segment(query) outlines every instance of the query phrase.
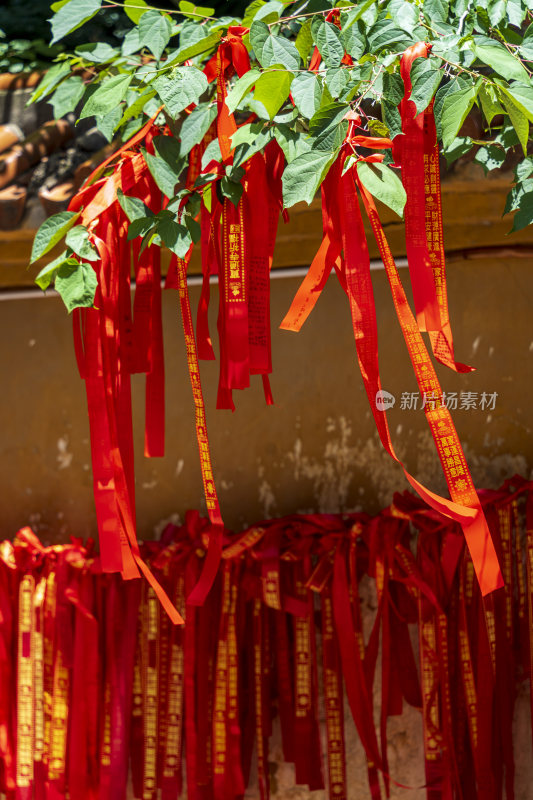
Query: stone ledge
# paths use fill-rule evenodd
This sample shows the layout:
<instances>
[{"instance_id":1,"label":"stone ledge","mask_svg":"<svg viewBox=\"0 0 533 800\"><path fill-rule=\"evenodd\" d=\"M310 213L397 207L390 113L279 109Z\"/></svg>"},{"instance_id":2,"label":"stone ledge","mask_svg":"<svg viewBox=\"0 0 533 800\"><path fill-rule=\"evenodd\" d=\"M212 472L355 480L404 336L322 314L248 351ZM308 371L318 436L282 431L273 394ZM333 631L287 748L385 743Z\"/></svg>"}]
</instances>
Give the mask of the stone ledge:
<instances>
[{"instance_id":1,"label":"stone ledge","mask_svg":"<svg viewBox=\"0 0 533 800\"><path fill-rule=\"evenodd\" d=\"M533 243L533 226L528 227L509 236L511 217L502 218L506 197L513 179L511 173L485 179L477 170L470 170L457 176L446 176L442 183L442 192L445 248L450 253L482 248L510 248L522 250ZM320 201L317 197L310 206L299 204L290 211L290 222L285 225L280 217L273 268L309 266L320 243L322 226ZM59 254L59 247L28 270L32 243L35 232L44 218L44 213L38 205L28 214L23 227L14 231L0 231L0 288L17 288L33 285L34 277L43 266ZM380 206L380 215L394 255L400 257L405 255L405 236L403 223L388 208ZM200 251L195 247L190 267L191 274L199 274L201 270ZM368 223L366 227L371 258L379 258L379 253ZM170 253L163 252L163 273L168 265Z\"/></svg>"}]
</instances>

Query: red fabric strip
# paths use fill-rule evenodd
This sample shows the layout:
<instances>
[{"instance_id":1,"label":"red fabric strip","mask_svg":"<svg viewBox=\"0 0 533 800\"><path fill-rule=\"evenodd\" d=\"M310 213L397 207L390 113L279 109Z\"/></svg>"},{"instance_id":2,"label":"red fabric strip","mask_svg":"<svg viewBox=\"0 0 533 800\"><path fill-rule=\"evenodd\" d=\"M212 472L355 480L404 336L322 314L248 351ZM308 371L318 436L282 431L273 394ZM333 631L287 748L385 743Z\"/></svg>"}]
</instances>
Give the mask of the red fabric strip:
<instances>
[{"instance_id":1,"label":"red fabric strip","mask_svg":"<svg viewBox=\"0 0 533 800\"><path fill-rule=\"evenodd\" d=\"M393 449L384 410L377 407L376 397L381 388L378 363L377 329L368 251L357 198L353 183L354 178L350 170L341 178L339 203L343 214L343 236L346 280L359 363L368 397L382 443L391 456L400 463ZM496 554L449 411L435 402L433 410L428 403L425 409L452 496L451 501L434 494L425 488L402 467L407 479L424 500L435 509L461 523L475 564L482 591L487 593L501 586L502 579ZM439 398L441 394L439 383L410 309L372 198L359 182L359 189L380 249L401 327L408 347L420 390L430 397ZM448 456L449 448L453 448L454 456Z\"/></svg>"},{"instance_id":2,"label":"red fabric strip","mask_svg":"<svg viewBox=\"0 0 533 800\"><path fill-rule=\"evenodd\" d=\"M448 310L442 218L439 165L439 156L432 102L424 112L417 115L414 102L410 100L411 88L410 72L414 59L428 56L429 46L421 42L406 49L401 61L401 73L404 83L405 95L400 104L403 135L394 140L394 155L402 170L402 179L407 195L405 210L406 247L418 326L420 331L430 331L430 339L435 357L442 363L458 372L471 372L472 368L463 364L455 362L453 341Z\"/></svg>"}]
</instances>

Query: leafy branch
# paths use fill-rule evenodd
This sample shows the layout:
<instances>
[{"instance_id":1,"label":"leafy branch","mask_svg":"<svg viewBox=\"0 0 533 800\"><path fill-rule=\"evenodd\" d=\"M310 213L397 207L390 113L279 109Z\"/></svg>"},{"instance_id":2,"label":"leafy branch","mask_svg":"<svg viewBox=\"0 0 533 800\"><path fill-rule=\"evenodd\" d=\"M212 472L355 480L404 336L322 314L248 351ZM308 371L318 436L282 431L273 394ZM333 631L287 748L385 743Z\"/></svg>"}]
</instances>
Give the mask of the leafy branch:
<instances>
[{"instance_id":1,"label":"leafy branch","mask_svg":"<svg viewBox=\"0 0 533 800\"><path fill-rule=\"evenodd\" d=\"M488 172L512 161L516 164L515 180L505 211L513 214L514 230L533 222L533 185L530 150L530 124L533 120L533 29L529 0L513 0L506 16L498 2L473 6L465 0L450 3L445 0L318 0L312 9L304 2L288 14L291 3L252 0L241 19L216 18L212 9L181 0L178 9L162 10L141 0L70 0L57 6L51 21L53 42L57 42L107 8L122 9L134 25L117 48L100 41L77 47L73 53L62 55L37 88L34 99L49 98L57 117L78 108L80 118L91 117L106 137L128 141L151 116L161 125L160 147L143 156L167 203L163 215L137 216L129 223L145 243L168 244L170 240L180 253L193 242L192 221L199 198L214 190L236 203L241 194L247 161L275 140L283 152L285 162L283 180L285 206L312 199L336 157L347 133L347 111L361 113L361 131L394 138L403 134L399 106L405 94L399 65L403 51L420 41L428 45L428 57L413 61L411 98L419 114L432 103L439 142L448 163L475 149L474 159ZM235 114L239 128L233 138L233 166L223 163L217 139L208 144L202 159L202 175L193 188L183 189L190 152L205 138L218 112L216 68L206 66L234 25L238 26L251 69L238 74L229 70L226 83L228 111ZM471 138L461 132L466 119L475 110L478 130ZM382 168L384 179L396 187L397 174L386 165Z\"/></svg>"}]
</instances>

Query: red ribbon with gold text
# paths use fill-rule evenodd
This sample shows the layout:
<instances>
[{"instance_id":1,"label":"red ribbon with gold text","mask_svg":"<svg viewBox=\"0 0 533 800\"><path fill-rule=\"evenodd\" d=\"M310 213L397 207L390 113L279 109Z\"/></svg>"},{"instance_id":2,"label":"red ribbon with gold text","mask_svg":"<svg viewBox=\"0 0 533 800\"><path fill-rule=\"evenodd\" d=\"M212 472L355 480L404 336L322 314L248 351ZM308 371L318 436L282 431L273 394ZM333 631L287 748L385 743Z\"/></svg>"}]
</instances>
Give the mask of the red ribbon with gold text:
<instances>
[{"instance_id":1,"label":"red ribbon with gold text","mask_svg":"<svg viewBox=\"0 0 533 800\"><path fill-rule=\"evenodd\" d=\"M428 331L434 355L442 363L459 372L469 372L473 368L455 362L453 341L448 310L440 183L439 153L432 101L423 112L417 114L415 104L410 98L411 90L411 67L417 58L429 57L430 45L420 42L406 50L401 59L401 74L406 92L399 106L402 122L402 134L394 139L393 150L396 162L401 168L402 181L406 191L405 221L406 249L418 326L420 331Z\"/></svg>"}]
</instances>

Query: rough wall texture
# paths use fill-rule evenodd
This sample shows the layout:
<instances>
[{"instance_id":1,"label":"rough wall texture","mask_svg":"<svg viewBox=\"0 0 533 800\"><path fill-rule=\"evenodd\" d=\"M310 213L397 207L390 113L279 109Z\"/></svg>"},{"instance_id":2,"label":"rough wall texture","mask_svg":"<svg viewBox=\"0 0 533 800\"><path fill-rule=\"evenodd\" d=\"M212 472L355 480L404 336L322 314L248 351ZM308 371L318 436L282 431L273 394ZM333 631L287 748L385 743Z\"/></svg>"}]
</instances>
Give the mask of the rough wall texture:
<instances>
[{"instance_id":1,"label":"rough wall texture","mask_svg":"<svg viewBox=\"0 0 533 800\"><path fill-rule=\"evenodd\" d=\"M346 300L335 280L331 279L312 316L299 334L275 330L298 286L298 279L277 279L272 282L273 376L274 407L265 407L259 379L248 391L236 393L237 412L214 411L218 363L205 361L202 368L215 473L227 524L238 529L259 519L297 511L377 510L391 502L393 492L408 487L399 469L380 447L358 369ZM61 541L69 533L85 536L95 531L88 428L83 384L76 373L70 322L58 298L1 302L0 324L1 411L4 427L0 448L0 479L9 502L3 508L1 535L9 536L22 524L33 523L46 541ZM528 258L500 260L453 261L449 267L450 304L458 358L476 366L478 371L464 376L439 368L444 391L498 393L494 410L469 409L452 412L477 485L492 487L514 472L527 473L533 452L530 405L532 334L529 321L533 279ZM191 507L202 507L202 489L195 441L193 411L175 292L164 294L167 389L167 456L147 461L142 455L143 429L143 377L134 375L134 422L137 450L137 499L140 536L149 537L162 519ZM384 273L378 269L374 272L383 386L398 398L389 416L394 445L412 472L437 491L446 488L422 411L400 409L401 393L416 391L415 380L392 305ZM197 301L198 289L192 289L192 301Z\"/></svg>"},{"instance_id":2,"label":"rough wall texture","mask_svg":"<svg viewBox=\"0 0 533 800\"><path fill-rule=\"evenodd\" d=\"M300 335L276 331L299 281L279 278L272 282L272 310L275 407L264 406L260 382L236 397L237 413L214 411L218 364L208 362L202 367L215 472L226 522L237 529L262 518L298 511L378 510L390 502L394 491L408 488L400 470L380 447L357 368L347 302L333 278ZM0 447L0 481L4 491L0 537L10 537L21 525L32 524L45 542L60 542L70 534L84 537L95 533L88 429L83 385L77 376L69 320L59 300L53 298L2 302L0 318L0 413L4 424ZM529 259L509 258L452 261L449 266L450 305L458 359L474 364L478 371L464 377L439 369L444 390L498 393L494 410L457 410L454 416L477 486L495 487L513 473L530 474L533 452L530 399L533 335L530 324L533 278ZM135 419L139 536L152 537L166 518L203 505L191 399L175 293L166 293L164 304L167 383L167 456L147 462L142 456L143 420L143 380L135 377ZM391 301L383 270L373 272L377 303L383 386L398 398L389 415L394 444L410 471L434 489L444 491L444 483L422 411L400 409L400 395L417 389ZM412 710L389 723L391 770L398 781L415 787L423 784L420 716ZM516 718L517 800L533 798L528 696L521 695ZM273 798L299 800L311 796L302 788L294 788L292 768L280 762L279 737L274 737L271 750ZM363 754L350 722L347 740L351 798L369 798ZM423 800L424 791L393 789L393 797ZM365 621L370 624L374 603L370 584L365 601ZM198 290L192 289L192 302L197 302ZM252 785L248 797L257 797Z\"/></svg>"}]
</instances>

